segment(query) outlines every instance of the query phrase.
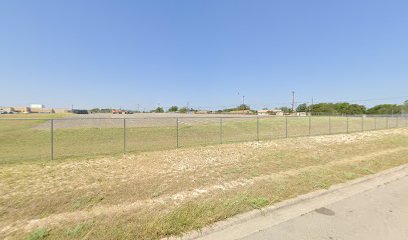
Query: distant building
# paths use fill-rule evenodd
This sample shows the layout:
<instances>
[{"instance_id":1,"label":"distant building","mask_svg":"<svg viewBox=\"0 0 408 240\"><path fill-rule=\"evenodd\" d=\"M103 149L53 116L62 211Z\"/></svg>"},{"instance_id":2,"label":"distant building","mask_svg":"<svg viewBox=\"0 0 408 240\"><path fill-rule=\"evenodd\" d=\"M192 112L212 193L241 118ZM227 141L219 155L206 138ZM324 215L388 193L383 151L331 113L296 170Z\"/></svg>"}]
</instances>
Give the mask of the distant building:
<instances>
[{"instance_id":1,"label":"distant building","mask_svg":"<svg viewBox=\"0 0 408 240\"><path fill-rule=\"evenodd\" d=\"M296 116L306 116L309 115L305 112L296 112Z\"/></svg>"},{"instance_id":2,"label":"distant building","mask_svg":"<svg viewBox=\"0 0 408 240\"><path fill-rule=\"evenodd\" d=\"M257 111L258 115L270 115L283 116L284 114L284 112L280 109L269 109L267 110L259 110Z\"/></svg>"},{"instance_id":3,"label":"distant building","mask_svg":"<svg viewBox=\"0 0 408 240\"><path fill-rule=\"evenodd\" d=\"M132 112L130 111L118 109L112 109L112 114L132 114Z\"/></svg>"},{"instance_id":4,"label":"distant building","mask_svg":"<svg viewBox=\"0 0 408 240\"><path fill-rule=\"evenodd\" d=\"M249 110L233 110L235 111L226 112L229 114L240 114L249 115L254 113Z\"/></svg>"},{"instance_id":5,"label":"distant building","mask_svg":"<svg viewBox=\"0 0 408 240\"><path fill-rule=\"evenodd\" d=\"M50 108L30 108L30 112L33 113L55 113L54 109Z\"/></svg>"},{"instance_id":6,"label":"distant building","mask_svg":"<svg viewBox=\"0 0 408 240\"><path fill-rule=\"evenodd\" d=\"M70 112L71 109L65 108L54 108L54 112L57 113L66 113Z\"/></svg>"},{"instance_id":7,"label":"distant building","mask_svg":"<svg viewBox=\"0 0 408 240\"><path fill-rule=\"evenodd\" d=\"M13 107L14 111L18 113L28 113L32 112L30 110L30 108L26 107Z\"/></svg>"},{"instance_id":8,"label":"distant building","mask_svg":"<svg viewBox=\"0 0 408 240\"><path fill-rule=\"evenodd\" d=\"M45 106L41 104L31 104L30 107L0 107L0 110L9 113L50 113L66 113L70 111L69 109L65 108L45 108Z\"/></svg>"},{"instance_id":9,"label":"distant building","mask_svg":"<svg viewBox=\"0 0 408 240\"><path fill-rule=\"evenodd\" d=\"M38 109L45 108L45 105L41 104L30 104L30 108Z\"/></svg>"},{"instance_id":10,"label":"distant building","mask_svg":"<svg viewBox=\"0 0 408 240\"><path fill-rule=\"evenodd\" d=\"M0 110L8 113L10 112L14 112L14 108L12 107L0 107Z\"/></svg>"},{"instance_id":11,"label":"distant building","mask_svg":"<svg viewBox=\"0 0 408 240\"><path fill-rule=\"evenodd\" d=\"M257 113L259 115L271 115L272 114L271 110L258 110Z\"/></svg>"},{"instance_id":12,"label":"distant building","mask_svg":"<svg viewBox=\"0 0 408 240\"><path fill-rule=\"evenodd\" d=\"M284 112L282 111L278 112L277 111L275 115L278 116L284 116Z\"/></svg>"}]
</instances>

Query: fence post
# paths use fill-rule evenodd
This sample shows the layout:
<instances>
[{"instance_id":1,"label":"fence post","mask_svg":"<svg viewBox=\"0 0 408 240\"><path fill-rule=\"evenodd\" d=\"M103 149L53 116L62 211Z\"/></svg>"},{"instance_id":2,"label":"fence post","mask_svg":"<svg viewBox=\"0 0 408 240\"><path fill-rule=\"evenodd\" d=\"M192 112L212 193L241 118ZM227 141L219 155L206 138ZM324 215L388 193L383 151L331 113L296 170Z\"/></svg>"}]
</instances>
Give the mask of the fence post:
<instances>
[{"instance_id":1,"label":"fence post","mask_svg":"<svg viewBox=\"0 0 408 240\"><path fill-rule=\"evenodd\" d=\"M223 135L222 128L222 124L223 122L221 117L220 120L220 144L222 144L222 133Z\"/></svg>"},{"instance_id":2,"label":"fence post","mask_svg":"<svg viewBox=\"0 0 408 240\"><path fill-rule=\"evenodd\" d=\"M329 135L333 134L332 133L331 124L331 116L329 116Z\"/></svg>"},{"instance_id":3,"label":"fence post","mask_svg":"<svg viewBox=\"0 0 408 240\"><path fill-rule=\"evenodd\" d=\"M286 128L285 133L287 139L288 137L288 118L286 115L285 120L285 130Z\"/></svg>"},{"instance_id":4,"label":"fence post","mask_svg":"<svg viewBox=\"0 0 408 240\"><path fill-rule=\"evenodd\" d=\"M176 119L177 132L176 136L177 142L177 149L179 146L179 121L177 117Z\"/></svg>"},{"instance_id":5,"label":"fence post","mask_svg":"<svg viewBox=\"0 0 408 240\"><path fill-rule=\"evenodd\" d=\"M349 133L349 118L347 115L346 119L347 125L347 133Z\"/></svg>"},{"instance_id":6,"label":"fence post","mask_svg":"<svg viewBox=\"0 0 408 240\"><path fill-rule=\"evenodd\" d=\"M259 141L259 118L257 115L257 141Z\"/></svg>"},{"instance_id":7,"label":"fence post","mask_svg":"<svg viewBox=\"0 0 408 240\"><path fill-rule=\"evenodd\" d=\"M51 160L54 160L54 121L55 120L51 119Z\"/></svg>"},{"instance_id":8,"label":"fence post","mask_svg":"<svg viewBox=\"0 0 408 240\"><path fill-rule=\"evenodd\" d=\"M124 142L123 140L124 144L123 153L126 154L126 119L124 116L123 123L123 134L124 140L123 138Z\"/></svg>"},{"instance_id":9,"label":"fence post","mask_svg":"<svg viewBox=\"0 0 408 240\"><path fill-rule=\"evenodd\" d=\"M308 121L309 119L309 136L311 136L311 117L310 115Z\"/></svg>"}]
</instances>

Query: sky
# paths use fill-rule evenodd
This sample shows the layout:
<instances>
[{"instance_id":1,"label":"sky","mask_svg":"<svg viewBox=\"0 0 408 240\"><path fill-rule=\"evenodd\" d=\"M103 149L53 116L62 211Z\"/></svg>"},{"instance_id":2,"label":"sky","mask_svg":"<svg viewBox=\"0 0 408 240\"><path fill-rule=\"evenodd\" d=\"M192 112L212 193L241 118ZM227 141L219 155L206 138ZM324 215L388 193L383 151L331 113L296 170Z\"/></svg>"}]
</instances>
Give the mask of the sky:
<instances>
[{"instance_id":1,"label":"sky","mask_svg":"<svg viewBox=\"0 0 408 240\"><path fill-rule=\"evenodd\" d=\"M329 1L325 0L195 0L132 0L126 1L84 0L1 0L0 5L0 106L24 106L34 103L44 104L48 107L88 108L103 107L147 110L158 106L167 107L174 105L208 109L217 109L239 105L245 95L245 103L254 108L289 106L295 90L296 103L309 102L327 102L350 101L370 105L384 102L399 103L408 98L408 70L408 1L358 0Z\"/></svg>"}]
</instances>

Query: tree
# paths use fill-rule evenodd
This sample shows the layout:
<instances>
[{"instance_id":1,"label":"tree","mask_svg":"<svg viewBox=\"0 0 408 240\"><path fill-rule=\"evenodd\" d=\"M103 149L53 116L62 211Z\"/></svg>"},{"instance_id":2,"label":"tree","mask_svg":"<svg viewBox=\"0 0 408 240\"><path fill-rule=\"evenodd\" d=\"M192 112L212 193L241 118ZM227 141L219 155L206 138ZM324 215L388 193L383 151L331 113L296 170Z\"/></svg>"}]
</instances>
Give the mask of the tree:
<instances>
[{"instance_id":1,"label":"tree","mask_svg":"<svg viewBox=\"0 0 408 240\"><path fill-rule=\"evenodd\" d=\"M377 105L367 110L367 113L370 114L399 114L402 112L403 108L403 106L402 105L392 104L379 104L381 105Z\"/></svg>"},{"instance_id":2,"label":"tree","mask_svg":"<svg viewBox=\"0 0 408 240\"><path fill-rule=\"evenodd\" d=\"M163 113L164 111L162 107L158 107L153 111L156 113Z\"/></svg>"},{"instance_id":3,"label":"tree","mask_svg":"<svg viewBox=\"0 0 408 240\"><path fill-rule=\"evenodd\" d=\"M309 107L314 113L326 113L335 114L333 113L342 114L364 114L366 111L366 107L362 105L356 104L351 104L346 102L343 102L339 103L323 103L315 104Z\"/></svg>"},{"instance_id":4,"label":"tree","mask_svg":"<svg viewBox=\"0 0 408 240\"><path fill-rule=\"evenodd\" d=\"M101 109L97 108L95 108L88 111L91 113L100 113L101 111Z\"/></svg>"},{"instance_id":5,"label":"tree","mask_svg":"<svg viewBox=\"0 0 408 240\"><path fill-rule=\"evenodd\" d=\"M298 105L296 109L296 112L307 112L308 110L307 104L305 103Z\"/></svg>"},{"instance_id":6,"label":"tree","mask_svg":"<svg viewBox=\"0 0 408 240\"><path fill-rule=\"evenodd\" d=\"M336 112L342 114L350 114L350 104L346 102L339 102L341 103L337 103L333 105L333 107L335 111Z\"/></svg>"},{"instance_id":7,"label":"tree","mask_svg":"<svg viewBox=\"0 0 408 240\"><path fill-rule=\"evenodd\" d=\"M345 114L362 114L366 113L366 107L362 105L354 104L350 104L352 105L348 105L348 107L343 111L339 111L337 110L338 113Z\"/></svg>"},{"instance_id":8,"label":"tree","mask_svg":"<svg viewBox=\"0 0 408 240\"><path fill-rule=\"evenodd\" d=\"M177 112L178 111L178 107L176 106L171 106L168 110L168 112Z\"/></svg>"},{"instance_id":9,"label":"tree","mask_svg":"<svg viewBox=\"0 0 408 240\"><path fill-rule=\"evenodd\" d=\"M179 112L182 113L187 113L188 110L187 107L183 107L179 109Z\"/></svg>"},{"instance_id":10,"label":"tree","mask_svg":"<svg viewBox=\"0 0 408 240\"><path fill-rule=\"evenodd\" d=\"M291 108L285 107L281 107L280 110L281 110L285 113L292 113L293 112Z\"/></svg>"},{"instance_id":11,"label":"tree","mask_svg":"<svg viewBox=\"0 0 408 240\"><path fill-rule=\"evenodd\" d=\"M313 113L334 113L336 112L334 108L334 104L332 103L320 103L310 106L310 107Z\"/></svg>"},{"instance_id":12,"label":"tree","mask_svg":"<svg viewBox=\"0 0 408 240\"><path fill-rule=\"evenodd\" d=\"M402 111L403 109L403 113L408 113L408 101L407 99L404 103L402 109L403 107Z\"/></svg>"},{"instance_id":13,"label":"tree","mask_svg":"<svg viewBox=\"0 0 408 240\"><path fill-rule=\"evenodd\" d=\"M250 110L250 107L249 106L245 104L241 104L237 109L238 110Z\"/></svg>"}]
</instances>

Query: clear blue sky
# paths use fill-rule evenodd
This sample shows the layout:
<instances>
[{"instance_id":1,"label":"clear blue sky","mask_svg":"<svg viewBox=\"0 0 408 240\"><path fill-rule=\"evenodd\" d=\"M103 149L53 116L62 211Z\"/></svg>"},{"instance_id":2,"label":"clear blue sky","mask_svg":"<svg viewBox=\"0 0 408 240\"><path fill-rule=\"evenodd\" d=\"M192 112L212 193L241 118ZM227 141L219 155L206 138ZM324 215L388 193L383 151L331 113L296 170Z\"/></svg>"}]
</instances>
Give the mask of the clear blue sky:
<instances>
[{"instance_id":1,"label":"clear blue sky","mask_svg":"<svg viewBox=\"0 0 408 240\"><path fill-rule=\"evenodd\" d=\"M40 0L36 1L2 0L0 4L0 105L27 105L31 103L41 103L51 107L70 107L72 103L77 108L101 107L144 108L152 108L156 106L185 105L189 102L190 106L217 107L238 105L241 101L241 95L246 95L246 102L256 108L289 105L292 90L296 91L298 102L310 101L313 96L316 102L367 99L408 95L408 1L360 0L329 1L325 0L284 0L280 1L264 0L207 0L203 1L181 0L112 1L94 0ZM384 102L402 102L404 99L389 99ZM363 102L371 106L375 101Z\"/></svg>"}]
</instances>

